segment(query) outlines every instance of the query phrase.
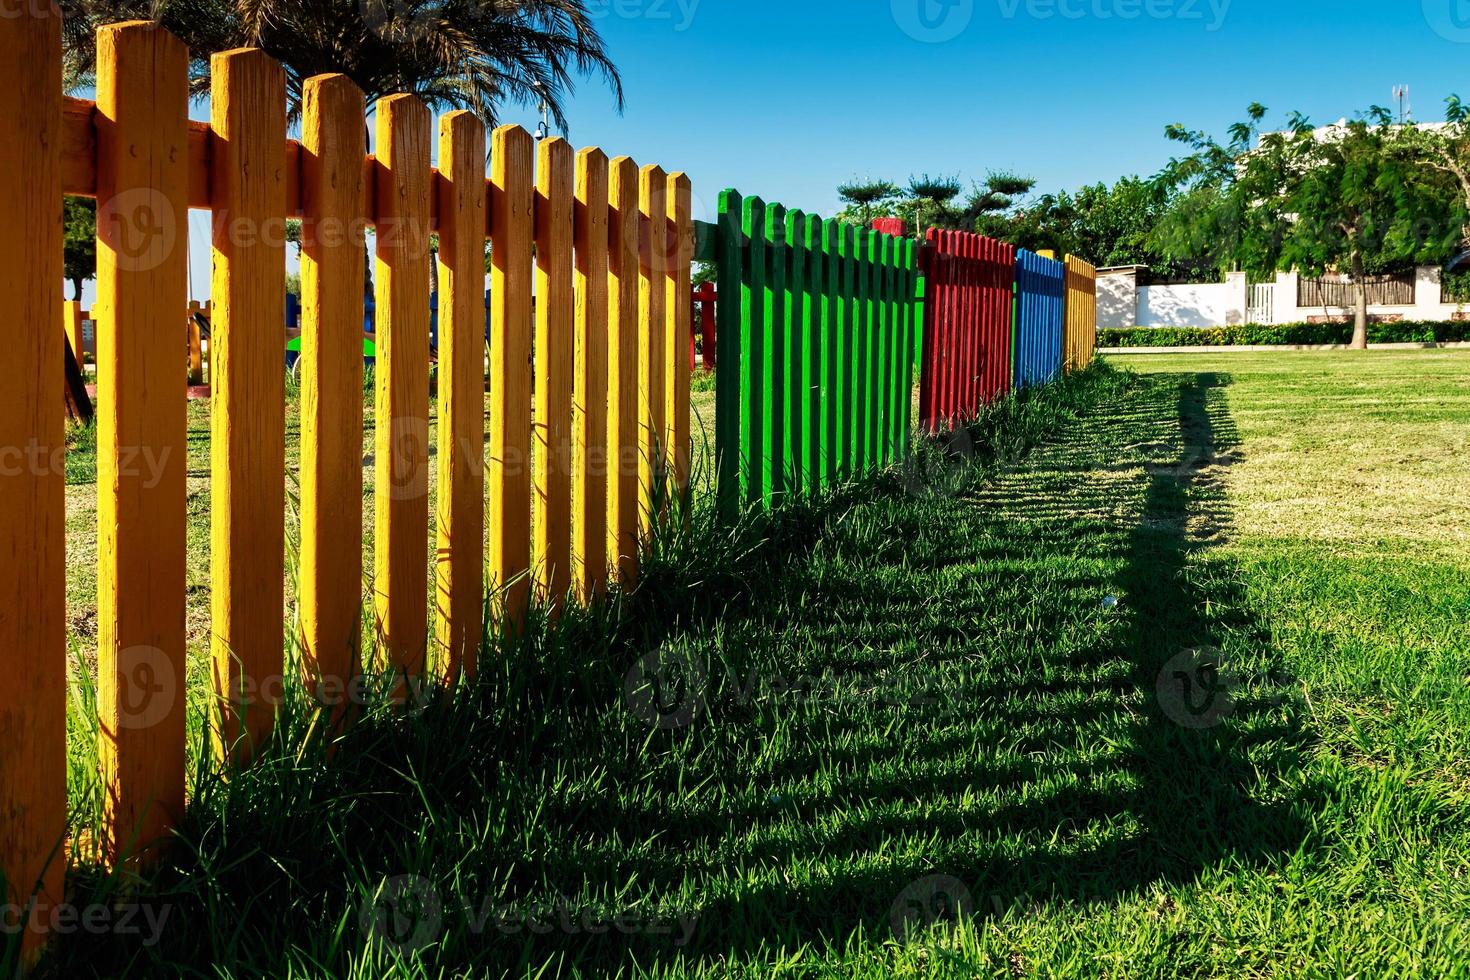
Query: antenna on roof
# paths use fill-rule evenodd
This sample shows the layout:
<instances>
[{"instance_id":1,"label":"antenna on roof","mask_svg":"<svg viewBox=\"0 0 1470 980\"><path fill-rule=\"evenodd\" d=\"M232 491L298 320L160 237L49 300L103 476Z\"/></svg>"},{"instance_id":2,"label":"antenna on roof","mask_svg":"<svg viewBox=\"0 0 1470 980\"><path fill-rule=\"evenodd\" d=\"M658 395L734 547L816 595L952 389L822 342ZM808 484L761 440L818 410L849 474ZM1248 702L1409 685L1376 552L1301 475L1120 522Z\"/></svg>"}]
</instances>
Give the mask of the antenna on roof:
<instances>
[{"instance_id":1,"label":"antenna on roof","mask_svg":"<svg viewBox=\"0 0 1470 980\"><path fill-rule=\"evenodd\" d=\"M1398 105L1398 120L1400 124L1406 124L1410 119L1412 112L1410 101L1410 91L1407 85L1394 86L1393 97Z\"/></svg>"}]
</instances>

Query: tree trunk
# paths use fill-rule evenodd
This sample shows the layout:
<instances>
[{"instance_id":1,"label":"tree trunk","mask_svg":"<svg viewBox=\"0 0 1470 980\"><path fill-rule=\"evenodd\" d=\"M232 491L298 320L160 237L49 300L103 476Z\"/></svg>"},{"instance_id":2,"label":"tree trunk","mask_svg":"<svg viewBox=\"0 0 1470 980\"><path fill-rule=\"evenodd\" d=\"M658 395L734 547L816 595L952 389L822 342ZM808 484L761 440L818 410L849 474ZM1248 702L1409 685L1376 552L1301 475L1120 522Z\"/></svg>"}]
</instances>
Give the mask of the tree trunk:
<instances>
[{"instance_id":1,"label":"tree trunk","mask_svg":"<svg viewBox=\"0 0 1470 980\"><path fill-rule=\"evenodd\" d=\"M1368 350L1368 308L1366 284L1364 280L1364 270L1361 254L1355 252L1352 257L1352 275L1355 288L1356 304L1353 335L1351 347L1356 350Z\"/></svg>"},{"instance_id":2,"label":"tree trunk","mask_svg":"<svg viewBox=\"0 0 1470 980\"><path fill-rule=\"evenodd\" d=\"M84 280L80 278L72 279L72 283L74 291L73 300L78 302L81 300Z\"/></svg>"}]
</instances>

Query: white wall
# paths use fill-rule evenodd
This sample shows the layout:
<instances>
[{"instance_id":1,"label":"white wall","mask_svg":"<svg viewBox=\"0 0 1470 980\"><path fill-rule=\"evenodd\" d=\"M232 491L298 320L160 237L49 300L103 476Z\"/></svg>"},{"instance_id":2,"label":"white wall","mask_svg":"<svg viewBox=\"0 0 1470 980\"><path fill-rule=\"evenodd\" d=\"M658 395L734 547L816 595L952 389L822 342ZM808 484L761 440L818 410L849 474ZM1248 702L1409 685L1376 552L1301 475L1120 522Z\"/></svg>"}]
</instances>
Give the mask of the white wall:
<instances>
[{"instance_id":1,"label":"white wall","mask_svg":"<svg viewBox=\"0 0 1470 980\"><path fill-rule=\"evenodd\" d=\"M1413 305L1369 305L1370 317L1397 317L1409 321L1447 321L1470 316L1470 306L1442 303L1441 270L1437 267L1427 266L1416 269L1415 301ZM1303 322L1329 317L1336 319L1353 317L1355 310L1350 307L1297 307L1299 276L1295 273L1278 273L1275 291L1275 324Z\"/></svg>"},{"instance_id":2,"label":"white wall","mask_svg":"<svg viewBox=\"0 0 1470 980\"><path fill-rule=\"evenodd\" d=\"M1244 323L1247 315L1248 289L1245 274L1235 273L1229 275L1226 283L1192 284L1139 287L1136 316L1133 325L1145 327L1209 327Z\"/></svg>"},{"instance_id":3,"label":"white wall","mask_svg":"<svg viewBox=\"0 0 1470 980\"><path fill-rule=\"evenodd\" d=\"M1126 328L1137 325L1138 296L1137 269L1099 271L1097 280L1098 322L1099 329Z\"/></svg>"}]
</instances>

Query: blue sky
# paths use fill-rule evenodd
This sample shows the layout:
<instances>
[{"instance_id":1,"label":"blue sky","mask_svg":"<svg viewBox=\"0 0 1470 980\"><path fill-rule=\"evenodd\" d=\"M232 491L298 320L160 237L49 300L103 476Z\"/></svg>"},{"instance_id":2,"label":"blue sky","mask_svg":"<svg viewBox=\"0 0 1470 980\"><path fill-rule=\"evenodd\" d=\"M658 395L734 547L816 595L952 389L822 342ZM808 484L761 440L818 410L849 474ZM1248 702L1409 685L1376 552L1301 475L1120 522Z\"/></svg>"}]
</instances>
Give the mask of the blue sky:
<instances>
[{"instance_id":1,"label":"blue sky","mask_svg":"<svg viewBox=\"0 0 1470 980\"><path fill-rule=\"evenodd\" d=\"M912 173L957 174L969 179L1001 168L1036 177L1043 191L1158 170L1173 150L1161 133L1171 121L1221 133L1254 100L1268 105L1276 122L1296 108L1322 123L1389 101L1394 85L1408 84L1418 117L1439 120L1445 94L1470 92L1470 0L854 0L850 2L699 0L593 0L608 44L624 75L628 108L619 118L606 94L589 84L580 89L569 112L571 141L688 171L706 207L726 185L809 211L829 213L837 207L834 185L854 175L906 180ZM522 110L507 117L533 126L535 114Z\"/></svg>"},{"instance_id":2,"label":"blue sky","mask_svg":"<svg viewBox=\"0 0 1470 980\"><path fill-rule=\"evenodd\" d=\"M619 116L607 90L594 80L582 83L568 104L570 140L691 174L698 216L707 218L727 185L810 212L832 214L838 207L835 185L855 176L904 180L916 172L980 178L993 168L1034 176L1044 192L1157 171L1174 150L1161 133L1171 121L1220 133L1254 100L1268 105L1277 124L1294 108L1323 123L1390 101L1394 85L1409 84L1418 119L1441 119L1443 97L1454 91L1470 97L1470 0L854 0L843 2L804 0L588 0L625 81L627 109ZM195 214L190 252L192 293L203 299L208 289L208 218ZM500 121L536 126L534 106L511 106Z\"/></svg>"}]
</instances>

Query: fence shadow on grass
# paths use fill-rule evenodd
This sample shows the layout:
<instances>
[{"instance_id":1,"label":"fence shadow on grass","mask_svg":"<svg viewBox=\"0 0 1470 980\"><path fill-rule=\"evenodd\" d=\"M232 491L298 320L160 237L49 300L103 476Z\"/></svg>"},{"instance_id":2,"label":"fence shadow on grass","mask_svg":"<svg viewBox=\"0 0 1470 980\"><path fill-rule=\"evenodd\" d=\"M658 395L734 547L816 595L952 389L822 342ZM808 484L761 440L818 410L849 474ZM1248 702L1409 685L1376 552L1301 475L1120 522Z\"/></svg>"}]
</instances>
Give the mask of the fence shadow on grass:
<instances>
[{"instance_id":1,"label":"fence shadow on grass","mask_svg":"<svg viewBox=\"0 0 1470 980\"><path fill-rule=\"evenodd\" d=\"M1229 376L1182 375L1108 380L1106 399L1031 458L982 483L897 481L877 500L850 495L785 513L759 533L732 538L723 557L651 564L645 588L605 615L571 620L486 662L481 689L406 720L362 724L329 764L280 752L194 808L178 861L150 886L175 919L155 948L108 936L70 944L58 967L65 974L231 969L238 974L283 973L286 961L342 972L516 973L623 970L679 958L694 968L846 941L858 929L874 939L935 923L956 907L984 919L1034 906L1113 900L1155 883L1188 883L1212 866L1266 866L1300 847L1304 802L1284 795L1304 738L1229 557L1217 547L1232 531L1222 474L1241 452L1228 409ZM643 700L631 681L649 661L676 668Z\"/></svg>"}]
</instances>

